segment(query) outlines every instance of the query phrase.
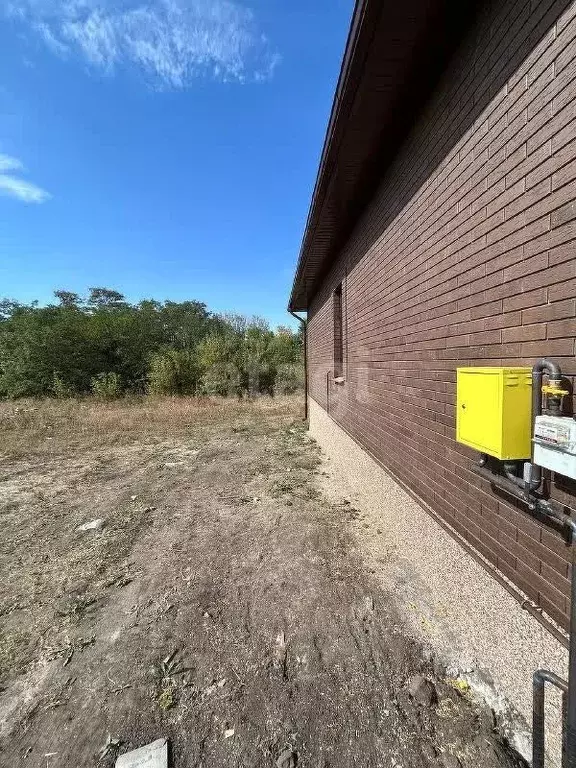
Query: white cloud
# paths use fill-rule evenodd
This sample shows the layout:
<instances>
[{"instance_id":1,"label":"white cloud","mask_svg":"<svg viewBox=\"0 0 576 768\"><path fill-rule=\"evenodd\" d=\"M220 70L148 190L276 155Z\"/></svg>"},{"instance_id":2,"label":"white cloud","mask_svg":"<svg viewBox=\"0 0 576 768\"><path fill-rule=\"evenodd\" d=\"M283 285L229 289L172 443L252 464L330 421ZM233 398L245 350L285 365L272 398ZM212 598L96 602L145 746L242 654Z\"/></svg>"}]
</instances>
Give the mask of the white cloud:
<instances>
[{"instance_id":1,"label":"white cloud","mask_svg":"<svg viewBox=\"0 0 576 768\"><path fill-rule=\"evenodd\" d=\"M184 87L197 78L206 77L226 81L262 81L270 78L281 59L258 28L253 12L234 0L100 0L23 0L5 7L5 12L18 23L25 23L31 27L50 50L63 57L79 55L95 68L111 74L117 67L135 66L157 85L178 88Z\"/></svg>"},{"instance_id":2,"label":"white cloud","mask_svg":"<svg viewBox=\"0 0 576 768\"><path fill-rule=\"evenodd\" d=\"M17 159L6 155L0 154L0 173L3 173L7 171L17 171L22 170L22 163Z\"/></svg>"},{"instance_id":3,"label":"white cloud","mask_svg":"<svg viewBox=\"0 0 576 768\"><path fill-rule=\"evenodd\" d=\"M18 177L8 172L18 172L23 170L23 164L17 159L6 155L0 154L0 195L10 196L26 203L42 203L49 199L50 195L46 191L34 184Z\"/></svg>"}]
</instances>

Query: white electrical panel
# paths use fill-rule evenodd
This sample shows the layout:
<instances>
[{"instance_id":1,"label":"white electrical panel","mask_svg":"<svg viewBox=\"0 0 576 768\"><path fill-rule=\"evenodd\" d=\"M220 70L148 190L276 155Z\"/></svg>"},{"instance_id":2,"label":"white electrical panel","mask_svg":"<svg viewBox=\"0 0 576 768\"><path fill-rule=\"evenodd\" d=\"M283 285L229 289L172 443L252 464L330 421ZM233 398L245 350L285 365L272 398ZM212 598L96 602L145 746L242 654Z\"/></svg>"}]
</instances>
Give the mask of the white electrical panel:
<instances>
[{"instance_id":1,"label":"white electrical panel","mask_svg":"<svg viewBox=\"0 0 576 768\"><path fill-rule=\"evenodd\" d=\"M552 416L537 416L534 431L534 463L540 466L576 480L576 422L572 417Z\"/></svg>"}]
</instances>

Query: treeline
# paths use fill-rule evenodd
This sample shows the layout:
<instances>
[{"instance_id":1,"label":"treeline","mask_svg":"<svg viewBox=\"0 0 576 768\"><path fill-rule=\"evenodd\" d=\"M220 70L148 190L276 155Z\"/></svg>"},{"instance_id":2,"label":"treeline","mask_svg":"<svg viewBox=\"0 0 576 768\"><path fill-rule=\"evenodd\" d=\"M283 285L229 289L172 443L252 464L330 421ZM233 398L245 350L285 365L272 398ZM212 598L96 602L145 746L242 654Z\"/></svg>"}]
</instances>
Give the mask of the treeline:
<instances>
[{"instance_id":1,"label":"treeline","mask_svg":"<svg viewBox=\"0 0 576 768\"><path fill-rule=\"evenodd\" d=\"M236 396L293 392L303 386L302 335L284 326L273 331L264 320L236 315L217 315L208 311L205 304L197 301L176 302L147 300L132 305L119 292L106 288L92 288L86 298L62 289L55 292L55 302L47 306L0 300L0 398L53 396L63 398L92 394L107 400L129 394L209 395Z\"/></svg>"}]
</instances>

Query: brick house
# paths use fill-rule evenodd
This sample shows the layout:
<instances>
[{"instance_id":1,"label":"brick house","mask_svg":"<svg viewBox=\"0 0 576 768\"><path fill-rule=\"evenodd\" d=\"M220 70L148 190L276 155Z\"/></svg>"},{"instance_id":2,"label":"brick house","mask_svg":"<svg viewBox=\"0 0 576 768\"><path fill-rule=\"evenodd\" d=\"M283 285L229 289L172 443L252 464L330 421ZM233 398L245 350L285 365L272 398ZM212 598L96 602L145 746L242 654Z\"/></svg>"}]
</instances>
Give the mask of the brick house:
<instances>
[{"instance_id":1,"label":"brick house","mask_svg":"<svg viewBox=\"0 0 576 768\"><path fill-rule=\"evenodd\" d=\"M466 365L530 365L541 356L556 358L566 372L576 373L575 347L576 323L576 3L563 0L489 0L475 4L428 0L405 3L357 0L290 301L291 311L307 311L308 392L314 408L321 408L458 537L500 578L565 628L567 624L569 589L569 551L561 535L497 494L469 469L478 456L455 442L455 368ZM568 481L554 484L552 495L576 507L574 488Z\"/></svg>"}]
</instances>

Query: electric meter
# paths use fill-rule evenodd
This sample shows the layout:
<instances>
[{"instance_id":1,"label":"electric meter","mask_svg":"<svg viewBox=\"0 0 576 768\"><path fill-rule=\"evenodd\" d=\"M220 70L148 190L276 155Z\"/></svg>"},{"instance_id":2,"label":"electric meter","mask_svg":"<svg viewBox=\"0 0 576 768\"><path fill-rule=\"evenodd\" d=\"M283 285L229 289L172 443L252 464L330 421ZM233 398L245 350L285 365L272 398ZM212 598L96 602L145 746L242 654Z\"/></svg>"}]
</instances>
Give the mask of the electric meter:
<instances>
[{"instance_id":1,"label":"electric meter","mask_svg":"<svg viewBox=\"0 0 576 768\"><path fill-rule=\"evenodd\" d=\"M541 415L536 417L534 432L534 453L533 460L535 464L576 480L576 421L571 417Z\"/></svg>"}]
</instances>

